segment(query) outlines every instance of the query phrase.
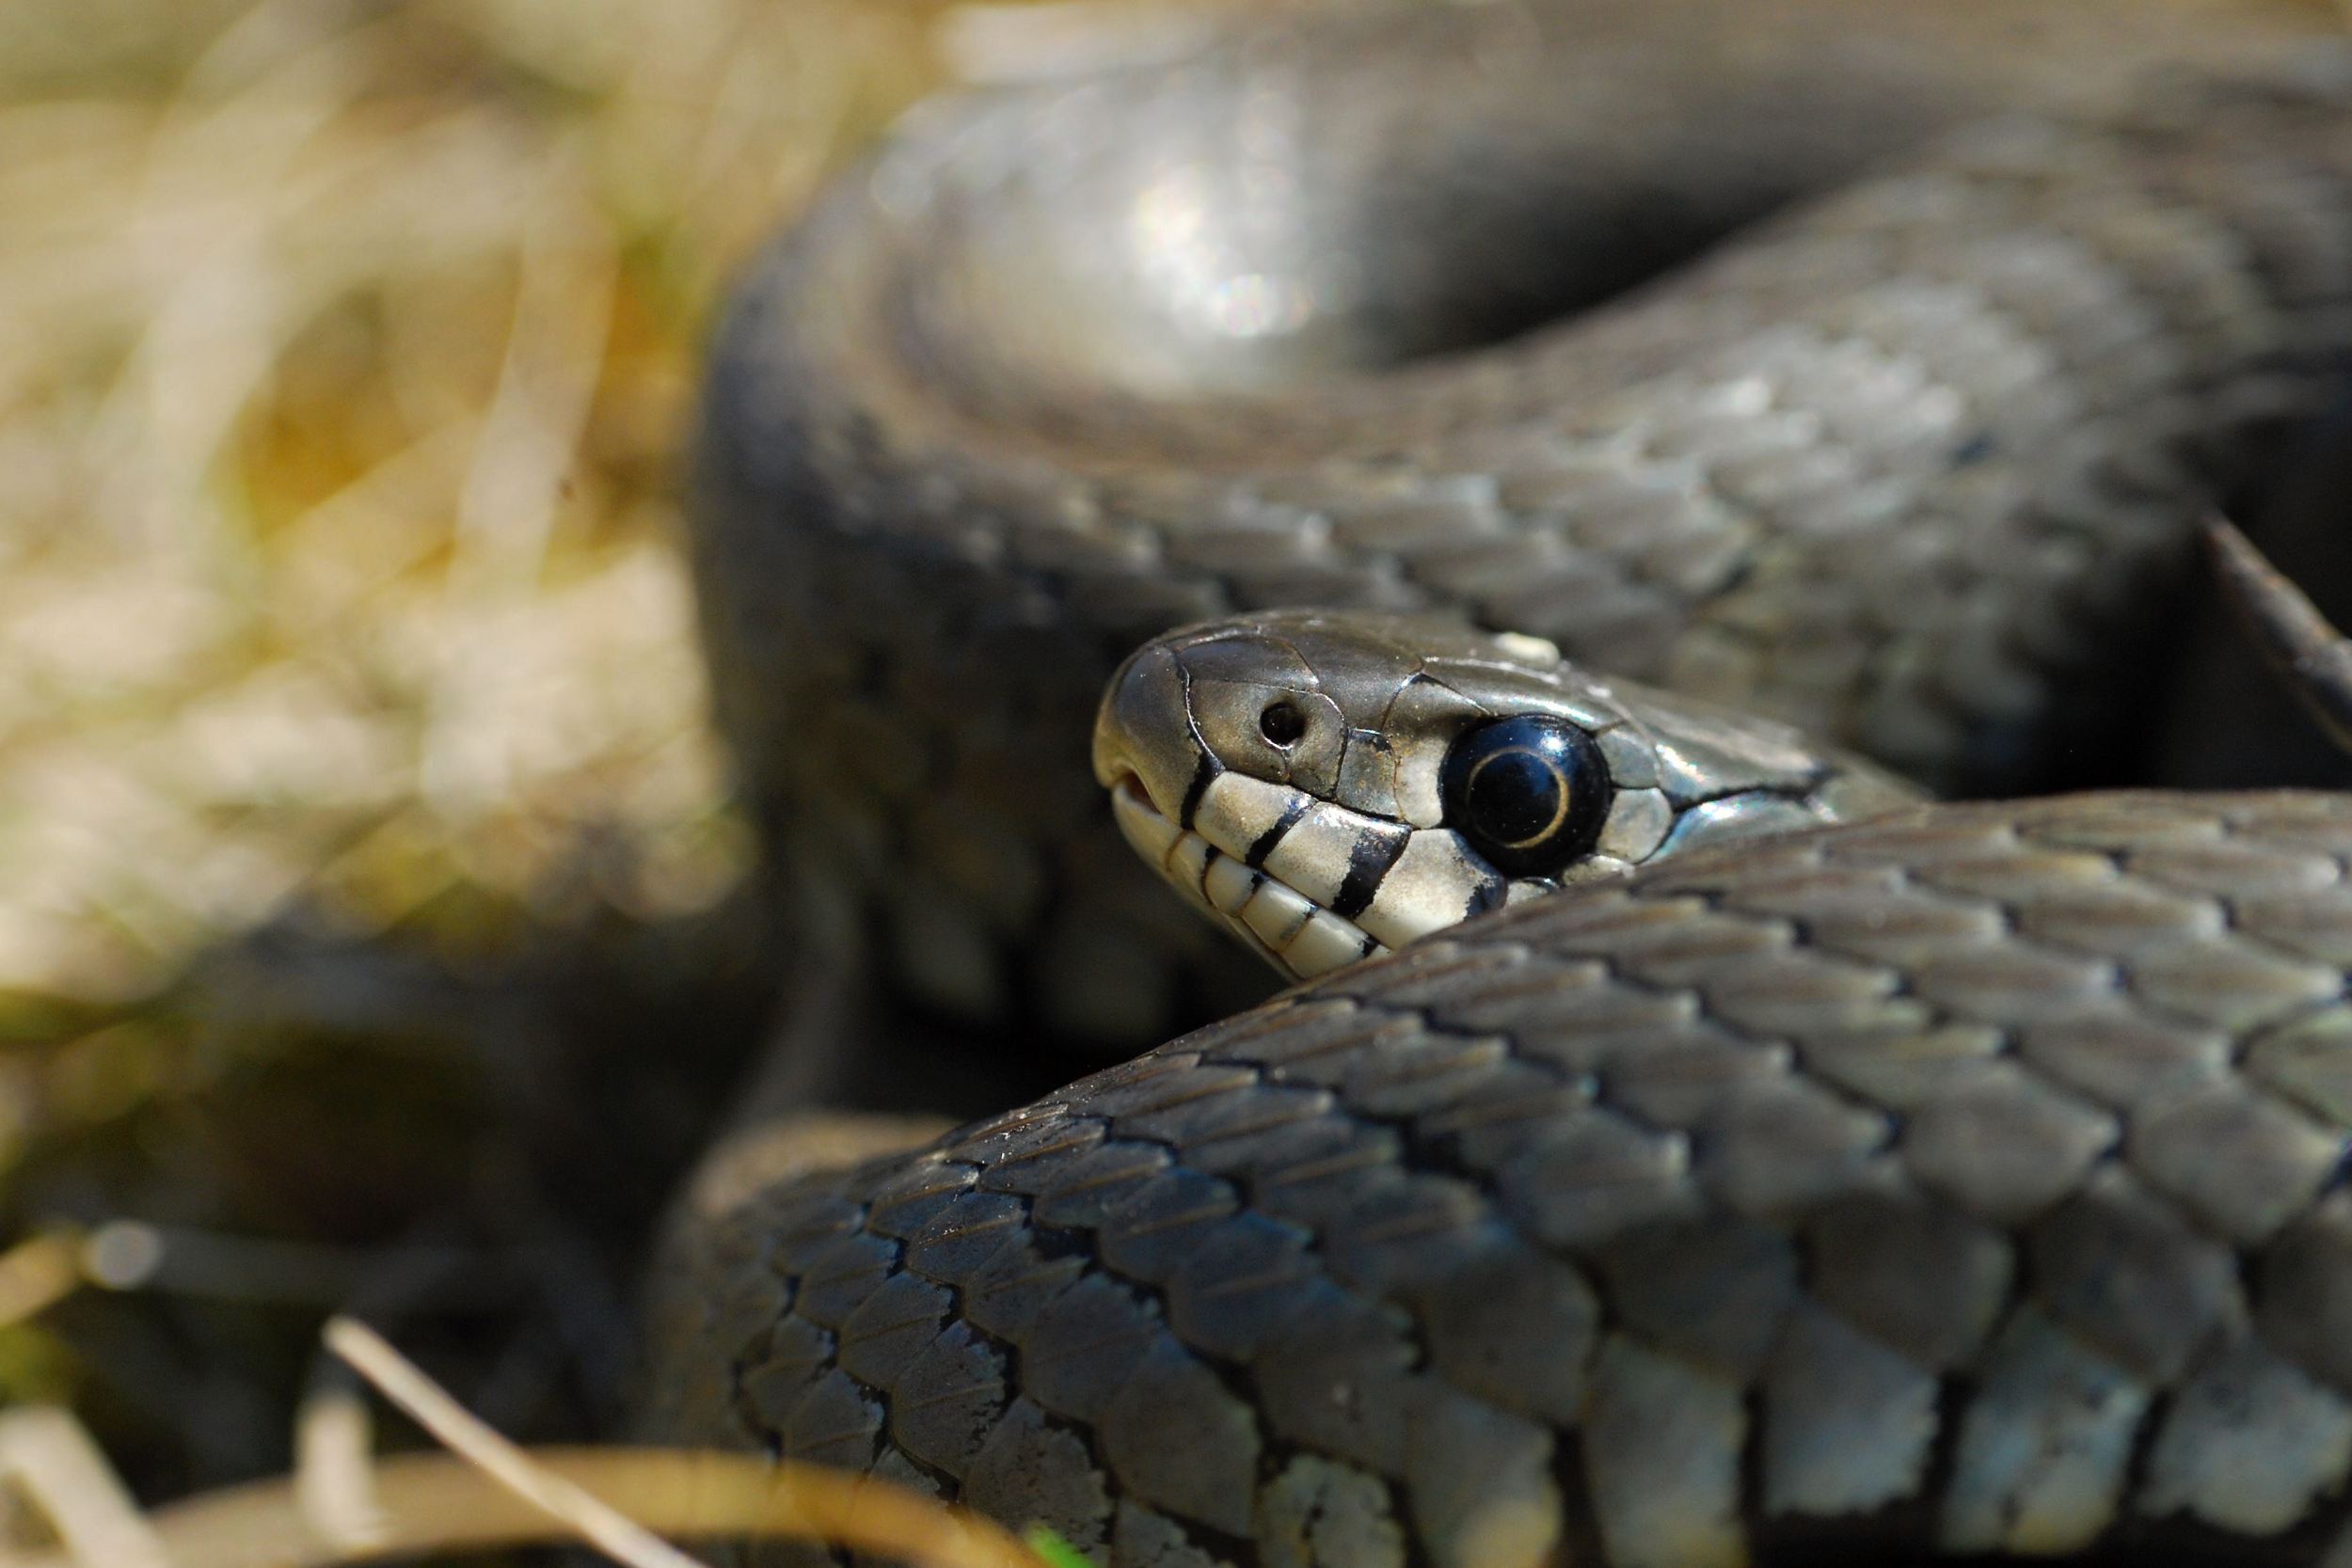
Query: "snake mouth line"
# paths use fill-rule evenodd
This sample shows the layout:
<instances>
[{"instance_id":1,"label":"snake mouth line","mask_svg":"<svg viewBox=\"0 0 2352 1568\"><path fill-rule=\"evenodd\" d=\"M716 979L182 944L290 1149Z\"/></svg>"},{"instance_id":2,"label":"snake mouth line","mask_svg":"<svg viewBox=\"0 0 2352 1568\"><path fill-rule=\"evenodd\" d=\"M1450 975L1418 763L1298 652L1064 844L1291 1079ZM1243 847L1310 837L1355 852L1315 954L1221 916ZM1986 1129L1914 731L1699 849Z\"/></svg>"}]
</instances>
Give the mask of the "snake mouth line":
<instances>
[{"instance_id":1,"label":"snake mouth line","mask_svg":"<svg viewBox=\"0 0 2352 1568\"><path fill-rule=\"evenodd\" d=\"M1137 775L1122 770L1112 788L1114 814L1123 836L1183 896L1235 932L1286 974L1302 981L1390 949L1359 927L1179 825L1157 808Z\"/></svg>"}]
</instances>

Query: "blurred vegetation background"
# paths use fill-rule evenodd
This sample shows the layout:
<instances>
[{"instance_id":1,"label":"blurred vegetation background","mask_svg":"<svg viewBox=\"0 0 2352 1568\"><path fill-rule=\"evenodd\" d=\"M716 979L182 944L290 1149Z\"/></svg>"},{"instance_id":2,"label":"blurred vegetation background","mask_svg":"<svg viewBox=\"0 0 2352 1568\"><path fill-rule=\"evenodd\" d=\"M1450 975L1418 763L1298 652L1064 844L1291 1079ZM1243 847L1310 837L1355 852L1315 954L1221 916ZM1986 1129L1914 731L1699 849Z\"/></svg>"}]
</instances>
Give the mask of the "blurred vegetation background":
<instances>
[{"instance_id":1,"label":"blurred vegetation background","mask_svg":"<svg viewBox=\"0 0 2352 1568\"><path fill-rule=\"evenodd\" d=\"M705 340L730 277L825 175L927 90L1165 52L1242 0L1059 0L1001 7L927 0L8 0L0 6L0 1406L67 1405L150 1502L287 1468L296 1402L326 1377L318 1324L339 1307L366 1316L505 1433L532 1441L610 1433L627 1388L628 1327L647 1231L771 1016L774 938L748 890L756 854L706 715L676 490ZM0 1545L47 1539L24 1500L0 1481Z\"/></svg>"},{"instance_id":2,"label":"blurred vegetation background","mask_svg":"<svg viewBox=\"0 0 2352 1568\"><path fill-rule=\"evenodd\" d=\"M767 1007L761 930L740 891L754 853L707 721L674 485L704 338L727 278L826 169L945 74L960 20L926 0L11 0L0 8L0 1246L62 1231L102 1281L42 1311L0 1272L0 1401L70 1403L150 1498L283 1468L321 1314L344 1303L370 1312L499 1426L535 1438L590 1431L612 1408L637 1245Z\"/></svg>"}]
</instances>

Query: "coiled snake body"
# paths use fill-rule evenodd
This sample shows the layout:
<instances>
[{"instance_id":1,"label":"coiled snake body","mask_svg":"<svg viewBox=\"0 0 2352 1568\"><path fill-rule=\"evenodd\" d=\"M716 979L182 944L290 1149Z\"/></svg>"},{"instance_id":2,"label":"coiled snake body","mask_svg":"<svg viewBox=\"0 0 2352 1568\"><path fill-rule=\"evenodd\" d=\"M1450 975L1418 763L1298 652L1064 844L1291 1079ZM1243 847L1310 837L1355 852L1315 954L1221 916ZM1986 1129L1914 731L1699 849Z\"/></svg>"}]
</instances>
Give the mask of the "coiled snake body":
<instances>
[{"instance_id":1,"label":"coiled snake body","mask_svg":"<svg viewBox=\"0 0 2352 1568\"><path fill-rule=\"evenodd\" d=\"M2298 7L1583 3L1552 12L1492 6L1257 31L1190 60L939 109L834 190L758 271L718 344L696 538L722 695L812 950L1031 1036L1131 1041L1218 991L1221 955L1122 849L1084 766L1088 717L1121 653L1172 625L1273 604L1432 611L1549 640L1586 664L1793 722L1945 787L2018 788L2108 754L2156 580L2214 494L2257 476L2352 341L2352 62ZM686 1216L653 1327L656 1430L867 1469L1062 1533L1116 1565L1695 1565L1997 1553L2352 1563L2352 805L2344 795L2135 793L1941 807L1685 851L1429 936L909 1154L761 1186ZM1634 277L1870 164L1885 166L1629 293Z\"/></svg>"}]
</instances>

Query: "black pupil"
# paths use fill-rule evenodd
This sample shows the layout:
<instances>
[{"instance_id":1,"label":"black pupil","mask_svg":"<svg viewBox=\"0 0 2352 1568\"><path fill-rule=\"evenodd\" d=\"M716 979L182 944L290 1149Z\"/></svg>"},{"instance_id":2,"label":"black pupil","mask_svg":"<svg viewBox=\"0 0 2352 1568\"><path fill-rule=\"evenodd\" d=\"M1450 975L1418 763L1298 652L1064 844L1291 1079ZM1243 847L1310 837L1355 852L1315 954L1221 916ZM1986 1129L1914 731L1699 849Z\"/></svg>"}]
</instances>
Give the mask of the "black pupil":
<instances>
[{"instance_id":1,"label":"black pupil","mask_svg":"<svg viewBox=\"0 0 2352 1568\"><path fill-rule=\"evenodd\" d=\"M1532 748L1516 748L1492 755L1477 766L1469 782L1467 809L1481 832L1504 847L1529 847L1544 838L1557 826L1563 815L1565 783L1555 764Z\"/></svg>"},{"instance_id":2,"label":"black pupil","mask_svg":"<svg viewBox=\"0 0 2352 1568\"><path fill-rule=\"evenodd\" d=\"M1609 770L1596 741L1578 725L1552 714L1525 714L1490 720L1462 734L1450 748L1439 779L1447 819L1490 864L1508 877L1551 876L1596 847L1613 802Z\"/></svg>"},{"instance_id":3,"label":"black pupil","mask_svg":"<svg viewBox=\"0 0 2352 1568\"><path fill-rule=\"evenodd\" d=\"M1278 702L1267 706L1261 715L1261 729L1265 738L1276 746L1287 746L1295 742L1306 732L1306 719L1297 706L1288 702Z\"/></svg>"}]
</instances>

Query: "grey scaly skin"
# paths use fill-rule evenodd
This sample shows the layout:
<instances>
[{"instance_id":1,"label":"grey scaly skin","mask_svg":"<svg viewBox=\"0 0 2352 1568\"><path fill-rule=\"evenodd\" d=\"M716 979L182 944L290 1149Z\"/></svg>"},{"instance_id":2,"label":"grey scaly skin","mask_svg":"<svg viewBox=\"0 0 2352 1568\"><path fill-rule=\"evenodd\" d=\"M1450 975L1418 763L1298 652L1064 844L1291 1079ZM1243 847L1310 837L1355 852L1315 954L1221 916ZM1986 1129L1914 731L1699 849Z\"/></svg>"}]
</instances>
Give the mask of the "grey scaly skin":
<instances>
[{"instance_id":1,"label":"grey scaly skin","mask_svg":"<svg viewBox=\"0 0 2352 1568\"><path fill-rule=\"evenodd\" d=\"M697 526L723 695L817 939L870 933L866 960L967 1011L1052 1002L1026 1028L1115 1034L1158 1013L1184 967L1181 907L1129 859L1080 757L1100 682L1143 636L1270 602L1435 610L1855 747L1937 782L2025 780L2118 689L2095 673L2214 492L2264 456L2263 432L2316 404L2352 299L2352 77L2333 51L1917 148L1954 119L2159 56L2274 44L2289 8L2161 8L1678 4L1579 7L1564 24L1493 6L1406 26L1307 28L1164 69L943 110L838 189L759 272L720 343ZM914 1152L739 1191L682 1226L657 1292L648 1429L862 1469L1059 1531L1114 1568L1490 1568L1914 1561L1937 1551L2176 1561L2352 1563L2352 801L2333 794L2140 794L1937 806L1677 853L1428 935ZM1436 264L1527 239L1551 200L1671 245L1907 148L1908 159L1586 319L1472 355L1375 367L1470 334ZM1460 224L1494 164L1538 176L1538 200ZM1612 675L1625 725L1672 730Z\"/></svg>"},{"instance_id":2,"label":"grey scaly skin","mask_svg":"<svg viewBox=\"0 0 2352 1568\"><path fill-rule=\"evenodd\" d=\"M1084 765L1102 683L1136 644L1170 627L1275 603L1436 610L1548 639L1590 667L1788 721L1948 789L2029 786L2058 752L2097 753L2162 628L2147 619L2201 508L2274 450L2265 436L2325 396L2319 372L2344 343L2352 247L2340 53L2305 45L2291 71L2227 68L2334 19L2317 3L1586 0L1535 10L1500 4L1262 28L1192 61L938 106L835 184L755 270L716 342L692 535L719 700L805 938L948 1012L1038 1021L1065 1038L1135 1047L1158 1037L1224 952L1131 861ZM1671 278L1489 348L1448 354L1525 314L1616 288L1664 255L1811 196ZM2223 73L2146 84L2143 67L2169 57Z\"/></svg>"},{"instance_id":3,"label":"grey scaly skin","mask_svg":"<svg viewBox=\"0 0 2352 1568\"><path fill-rule=\"evenodd\" d=\"M654 1430L858 1468L1060 1531L1110 1563L1704 1567L1745 1561L1911 1561L1929 1551L2122 1552L2126 1561L2342 1562L2352 1465L2352 1199L2342 1170L2352 1117L2352 808L2342 796L2108 794L1993 805L1947 805L1686 855L1466 923L899 1158L768 1188L701 1228L661 1290Z\"/></svg>"}]
</instances>

